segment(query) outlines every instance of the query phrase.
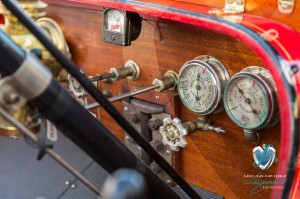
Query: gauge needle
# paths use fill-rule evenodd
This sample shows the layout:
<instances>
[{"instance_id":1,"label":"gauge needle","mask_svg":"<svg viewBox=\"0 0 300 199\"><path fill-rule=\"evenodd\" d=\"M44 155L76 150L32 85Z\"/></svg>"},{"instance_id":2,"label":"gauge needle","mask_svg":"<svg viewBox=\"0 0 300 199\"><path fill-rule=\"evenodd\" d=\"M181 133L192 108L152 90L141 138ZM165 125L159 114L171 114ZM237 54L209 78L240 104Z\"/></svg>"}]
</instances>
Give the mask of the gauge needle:
<instances>
[{"instance_id":1,"label":"gauge needle","mask_svg":"<svg viewBox=\"0 0 300 199\"><path fill-rule=\"evenodd\" d=\"M197 76L197 80L196 91L197 89L196 101L200 101L199 93L200 89L200 85L199 84L200 80L200 76L199 69L198 70Z\"/></svg>"},{"instance_id":2,"label":"gauge needle","mask_svg":"<svg viewBox=\"0 0 300 199\"><path fill-rule=\"evenodd\" d=\"M247 104L248 104L251 109L253 114L261 121L261 119L258 115L258 111L256 109L252 108L252 106L250 104L251 101L247 98L244 96L244 94L243 90L239 88L237 84L234 85L238 88L238 91L244 99L246 103Z\"/></svg>"}]
</instances>

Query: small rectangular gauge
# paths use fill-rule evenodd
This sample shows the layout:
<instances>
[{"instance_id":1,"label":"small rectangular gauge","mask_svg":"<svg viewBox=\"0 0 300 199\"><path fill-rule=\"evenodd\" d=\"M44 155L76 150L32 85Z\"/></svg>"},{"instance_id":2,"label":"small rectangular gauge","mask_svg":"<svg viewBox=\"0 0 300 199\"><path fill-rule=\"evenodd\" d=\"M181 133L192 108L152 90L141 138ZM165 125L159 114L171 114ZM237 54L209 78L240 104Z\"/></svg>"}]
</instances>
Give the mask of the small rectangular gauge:
<instances>
[{"instance_id":1,"label":"small rectangular gauge","mask_svg":"<svg viewBox=\"0 0 300 199\"><path fill-rule=\"evenodd\" d=\"M111 8L103 8L103 30L102 35L103 41L123 46L127 46L131 45L131 41L134 41L139 36L141 29L141 17L136 13L129 12L124 10L120 10Z\"/></svg>"}]
</instances>

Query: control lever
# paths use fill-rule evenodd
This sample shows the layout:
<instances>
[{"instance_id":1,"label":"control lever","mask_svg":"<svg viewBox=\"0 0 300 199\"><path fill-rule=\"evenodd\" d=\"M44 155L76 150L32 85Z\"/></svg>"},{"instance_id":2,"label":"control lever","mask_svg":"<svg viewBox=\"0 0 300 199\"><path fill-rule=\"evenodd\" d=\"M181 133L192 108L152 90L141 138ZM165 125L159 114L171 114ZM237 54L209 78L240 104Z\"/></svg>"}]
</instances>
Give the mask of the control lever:
<instances>
[{"instance_id":1,"label":"control lever","mask_svg":"<svg viewBox=\"0 0 300 199\"><path fill-rule=\"evenodd\" d=\"M181 120L178 118L174 118L173 120L169 117L165 118L163 121L163 126L160 127L159 132L161 133L163 137L162 141L165 145L169 145L172 151L179 151L179 147L183 148L187 145L186 136L198 130L203 131L213 131L220 134L225 133L225 129L224 131L221 127L216 127L211 125L210 123L210 119L205 116L199 116L197 120L192 121L184 123L181 123Z\"/></svg>"},{"instance_id":2,"label":"control lever","mask_svg":"<svg viewBox=\"0 0 300 199\"><path fill-rule=\"evenodd\" d=\"M113 97L107 99L111 102L113 102L117 101L143 93L153 90L154 90L157 92L161 92L165 90L175 90L177 86L178 75L176 72L172 71L167 71L165 74L165 76L161 78L155 78L151 86L145 87L139 90L132 91ZM93 103L86 106L85 107L87 110L91 109L96 108L101 106L97 103Z\"/></svg>"},{"instance_id":3,"label":"control lever","mask_svg":"<svg viewBox=\"0 0 300 199\"><path fill-rule=\"evenodd\" d=\"M126 62L124 66L116 68L111 68L109 72L110 73L98 74L94 76L90 77L89 76L89 80L95 84L96 87L98 81L106 80L107 82L111 82L126 78L134 80L138 79L140 72L139 66L138 66L136 62L130 60ZM69 85L69 89L77 98L86 95L86 93L84 89L78 81L73 77L69 74L68 77ZM81 70L80 71L81 73L85 73Z\"/></svg>"}]
</instances>

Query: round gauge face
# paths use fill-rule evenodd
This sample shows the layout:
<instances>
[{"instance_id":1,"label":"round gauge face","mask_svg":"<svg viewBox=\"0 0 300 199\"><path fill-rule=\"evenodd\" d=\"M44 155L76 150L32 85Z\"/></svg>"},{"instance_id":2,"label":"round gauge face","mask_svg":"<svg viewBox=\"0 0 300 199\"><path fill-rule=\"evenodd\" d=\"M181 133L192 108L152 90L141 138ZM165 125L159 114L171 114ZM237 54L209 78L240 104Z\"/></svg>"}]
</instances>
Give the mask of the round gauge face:
<instances>
[{"instance_id":1,"label":"round gauge face","mask_svg":"<svg viewBox=\"0 0 300 199\"><path fill-rule=\"evenodd\" d=\"M215 105L215 100L218 94L218 88L217 81L213 73L204 66L200 64L192 63L183 67L180 72L179 77L179 81L178 92L181 99L184 105L192 111L198 114L207 114L214 111L210 109Z\"/></svg>"},{"instance_id":2,"label":"round gauge face","mask_svg":"<svg viewBox=\"0 0 300 199\"><path fill-rule=\"evenodd\" d=\"M118 10L110 9L105 14L105 29L112 32L123 33L124 27L124 15L119 11Z\"/></svg>"},{"instance_id":3,"label":"round gauge face","mask_svg":"<svg viewBox=\"0 0 300 199\"><path fill-rule=\"evenodd\" d=\"M225 90L224 99L224 103L225 109L227 113L232 120L234 122L241 127L245 129L258 129L265 121L267 117L268 113L268 105L269 107L268 101L267 92L261 84L261 83L254 78L250 77L246 75L237 76L230 80Z\"/></svg>"}]
</instances>

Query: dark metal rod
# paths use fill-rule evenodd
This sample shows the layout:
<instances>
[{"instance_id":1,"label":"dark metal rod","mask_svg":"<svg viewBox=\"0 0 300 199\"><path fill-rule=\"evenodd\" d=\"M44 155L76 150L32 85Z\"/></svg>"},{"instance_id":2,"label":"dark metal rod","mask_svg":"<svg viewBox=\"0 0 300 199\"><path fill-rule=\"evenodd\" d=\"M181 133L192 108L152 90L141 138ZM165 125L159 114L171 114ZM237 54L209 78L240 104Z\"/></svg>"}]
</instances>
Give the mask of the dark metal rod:
<instances>
[{"instance_id":1,"label":"dark metal rod","mask_svg":"<svg viewBox=\"0 0 300 199\"><path fill-rule=\"evenodd\" d=\"M113 103L114 102L124 99L143 93L153 90L159 87L159 85L151 85L153 86L146 87L138 90L132 91L125 93L119 95L114 97L108 98L109 102ZM96 102L97 103L93 103L85 106L85 108L89 110L94 108L101 107L101 105L100 104Z\"/></svg>"},{"instance_id":2,"label":"dark metal rod","mask_svg":"<svg viewBox=\"0 0 300 199\"><path fill-rule=\"evenodd\" d=\"M7 0L2 0L2 2L10 12L11 11L23 24L44 46L61 65L64 68L71 74L98 103L102 105L102 106L121 127L143 148L172 179L192 198L201 198L193 188L186 182L164 158L160 156L158 152L154 150L147 140L144 139L138 132L122 115L93 84L90 80L86 77L77 69L78 67L67 57L60 51L57 48L50 40L46 34L36 25L34 21L23 12L18 6L15 1Z\"/></svg>"},{"instance_id":3,"label":"dark metal rod","mask_svg":"<svg viewBox=\"0 0 300 199\"><path fill-rule=\"evenodd\" d=\"M120 168L131 168L136 170L144 176L149 186L149 194L151 198L166 198L170 197L175 199L179 198L169 186L168 186L159 178L138 158L126 147L100 122L94 117L81 105L53 78L48 82L43 82L36 80L36 76L32 74L27 77L33 80L25 83L26 84L10 85L18 92L25 90L30 90L31 86L37 84L44 84L45 88L38 93L32 100L28 101L28 104L36 108L43 115L51 121L63 133L83 150L96 162L106 170L111 173ZM34 68L38 71L42 71L45 66L38 60L28 53L23 55L16 53L13 57L23 60L25 64L31 59L30 65L24 64L20 66L14 65L0 61L1 70L8 72L12 68L16 71L24 71L29 67ZM47 79L50 72L46 73L38 73L43 76L37 79ZM0 43L0 52L7 47L5 43ZM8 48L15 48L16 44L12 42L11 46ZM6 34L0 29L0 37ZM15 75L15 71L11 76Z\"/></svg>"},{"instance_id":4,"label":"dark metal rod","mask_svg":"<svg viewBox=\"0 0 300 199\"><path fill-rule=\"evenodd\" d=\"M53 150L48 148L47 150L46 148L46 153L50 156L62 166L67 170L73 174L75 176L84 184L89 188L95 193L100 196L102 196L102 192L91 182L84 176L71 165L67 162L58 154Z\"/></svg>"},{"instance_id":5,"label":"dark metal rod","mask_svg":"<svg viewBox=\"0 0 300 199\"><path fill-rule=\"evenodd\" d=\"M113 73L106 73L102 74L97 74L97 75L93 77L89 77L89 80L92 82L104 80L109 79L115 77L115 74Z\"/></svg>"},{"instance_id":6,"label":"dark metal rod","mask_svg":"<svg viewBox=\"0 0 300 199\"><path fill-rule=\"evenodd\" d=\"M95 193L100 196L102 195L100 190L84 176L71 165L67 162L58 154L52 149L48 148L47 150L46 148L46 153L50 156L57 162L81 181L84 184L88 187ZM32 141L36 143L40 142L39 141L39 138L27 128L13 117L0 107L0 115L6 120L14 126L27 137Z\"/></svg>"}]
</instances>

